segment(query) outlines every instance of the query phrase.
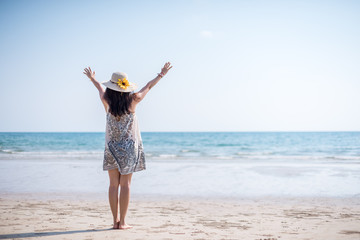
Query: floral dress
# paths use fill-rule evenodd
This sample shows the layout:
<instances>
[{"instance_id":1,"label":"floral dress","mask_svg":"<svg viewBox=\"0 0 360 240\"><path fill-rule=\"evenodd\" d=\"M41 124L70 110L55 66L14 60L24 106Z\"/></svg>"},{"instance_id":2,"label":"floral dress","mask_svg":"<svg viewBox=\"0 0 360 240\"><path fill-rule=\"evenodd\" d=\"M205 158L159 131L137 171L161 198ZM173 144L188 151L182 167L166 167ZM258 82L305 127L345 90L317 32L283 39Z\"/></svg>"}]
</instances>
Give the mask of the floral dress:
<instances>
[{"instance_id":1,"label":"floral dress","mask_svg":"<svg viewBox=\"0 0 360 240\"><path fill-rule=\"evenodd\" d=\"M137 117L135 113L130 113L121 115L120 117L116 117L109 112L108 112L106 116L105 148L104 152L103 169L104 171L118 168L120 173L120 174L124 175L139 171L146 169L145 162L145 157L140 131L138 125ZM126 154L126 163L133 163L132 166L121 170L118 164L109 148L108 143L111 141L121 141L119 140L133 141L134 143L132 148L127 149Z\"/></svg>"}]
</instances>

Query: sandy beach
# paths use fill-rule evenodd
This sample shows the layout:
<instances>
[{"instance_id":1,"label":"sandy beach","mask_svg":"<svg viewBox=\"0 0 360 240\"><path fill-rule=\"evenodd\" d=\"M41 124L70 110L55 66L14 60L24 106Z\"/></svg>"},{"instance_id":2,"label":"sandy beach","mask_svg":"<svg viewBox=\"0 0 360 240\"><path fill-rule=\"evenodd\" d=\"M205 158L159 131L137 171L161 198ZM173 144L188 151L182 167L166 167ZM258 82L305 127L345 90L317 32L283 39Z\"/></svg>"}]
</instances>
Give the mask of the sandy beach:
<instances>
[{"instance_id":1,"label":"sandy beach","mask_svg":"<svg viewBox=\"0 0 360 240\"><path fill-rule=\"evenodd\" d=\"M133 197L131 201L127 219L129 224L134 228L129 230L112 230L112 219L110 209L105 195L97 196L91 194L78 196L50 194L22 194L4 193L0 195L1 222L0 227L0 239L128 239L252 239L360 239L360 203L359 198L263 198L241 199L217 199L170 197L159 198L140 196Z\"/></svg>"},{"instance_id":2,"label":"sandy beach","mask_svg":"<svg viewBox=\"0 0 360 240\"><path fill-rule=\"evenodd\" d=\"M148 148L147 170L134 173L131 185L131 200L126 222L134 227L129 230L112 230L113 220L108 201L109 176L107 172L102 170L103 133L2 133L2 152L0 156L0 239L111 239L152 240L192 239L196 240L247 239L252 240L287 239L329 240L360 239L360 164L358 140L360 133L160 133L143 134ZM315 142L312 148L307 147Z\"/></svg>"}]
</instances>

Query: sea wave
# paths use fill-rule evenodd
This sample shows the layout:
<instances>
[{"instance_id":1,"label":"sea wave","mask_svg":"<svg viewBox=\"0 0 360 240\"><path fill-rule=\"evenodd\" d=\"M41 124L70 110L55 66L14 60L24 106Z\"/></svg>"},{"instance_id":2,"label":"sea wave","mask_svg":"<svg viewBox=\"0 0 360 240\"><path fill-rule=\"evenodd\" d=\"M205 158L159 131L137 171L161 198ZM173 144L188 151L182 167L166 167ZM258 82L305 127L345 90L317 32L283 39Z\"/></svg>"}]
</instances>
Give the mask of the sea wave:
<instances>
[{"instance_id":1,"label":"sea wave","mask_svg":"<svg viewBox=\"0 0 360 240\"><path fill-rule=\"evenodd\" d=\"M200 150L190 149L184 149L180 150L180 152L185 153L196 153L200 152Z\"/></svg>"},{"instance_id":2,"label":"sea wave","mask_svg":"<svg viewBox=\"0 0 360 240\"><path fill-rule=\"evenodd\" d=\"M330 156L326 157L326 159L337 160L360 160L360 156Z\"/></svg>"},{"instance_id":3,"label":"sea wave","mask_svg":"<svg viewBox=\"0 0 360 240\"><path fill-rule=\"evenodd\" d=\"M179 157L175 154L161 154L157 156L160 158L168 158L166 159L170 158L174 158Z\"/></svg>"},{"instance_id":4,"label":"sea wave","mask_svg":"<svg viewBox=\"0 0 360 240\"><path fill-rule=\"evenodd\" d=\"M0 149L0 154L10 154L24 152L23 150L19 149Z\"/></svg>"},{"instance_id":5,"label":"sea wave","mask_svg":"<svg viewBox=\"0 0 360 240\"><path fill-rule=\"evenodd\" d=\"M236 160L255 161L295 161L299 162L306 161L326 161L349 162L353 163L360 162L360 156L344 155L294 155L278 154L269 151L257 152L238 152L233 154L225 152L221 153L215 152L211 153L196 151L185 151L182 149L176 153L144 151L147 159L165 159L182 160L186 159L221 160L231 160L238 161ZM9 149L2 149L0 152L0 160L72 160L70 159L79 160L98 160L103 158L104 151L26 151L16 151Z\"/></svg>"},{"instance_id":6,"label":"sea wave","mask_svg":"<svg viewBox=\"0 0 360 240\"><path fill-rule=\"evenodd\" d=\"M23 151L21 152L17 152L11 151L11 152L0 154L0 160L46 160L67 159L98 159L99 157L103 157L104 152L92 151L47 151L27 152Z\"/></svg>"},{"instance_id":7,"label":"sea wave","mask_svg":"<svg viewBox=\"0 0 360 240\"><path fill-rule=\"evenodd\" d=\"M243 156L250 156L259 155L257 156L264 155L272 155L276 153L270 151L258 152L247 152L243 151L241 152L236 153L236 155Z\"/></svg>"}]
</instances>

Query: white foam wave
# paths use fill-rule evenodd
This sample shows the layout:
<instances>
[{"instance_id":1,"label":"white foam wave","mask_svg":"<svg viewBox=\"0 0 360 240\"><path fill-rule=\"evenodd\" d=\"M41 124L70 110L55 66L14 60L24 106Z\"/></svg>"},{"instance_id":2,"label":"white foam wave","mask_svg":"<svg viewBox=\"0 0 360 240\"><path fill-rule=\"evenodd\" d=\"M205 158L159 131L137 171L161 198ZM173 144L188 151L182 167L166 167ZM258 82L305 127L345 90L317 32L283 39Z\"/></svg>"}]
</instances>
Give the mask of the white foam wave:
<instances>
[{"instance_id":1,"label":"white foam wave","mask_svg":"<svg viewBox=\"0 0 360 240\"><path fill-rule=\"evenodd\" d=\"M309 155L275 155L270 152L240 152L233 154L220 154L210 155L204 154L190 155L186 154L192 151L184 149L180 151L184 153L178 155L174 154L164 153L145 152L148 159L155 159L159 158L164 159L207 159L211 160L231 159L235 160L260 161L330 161L340 161L360 162L360 156L347 156L341 155L337 156ZM1 149L0 160L22 159L26 160L39 159L98 159L103 158L103 151L47 151L25 152L21 152L10 149Z\"/></svg>"},{"instance_id":2,"label":"white foam wave","mask_svg":"<svg viewBox=\"0 0 360 240\"><path fill-rule=\"evenodd\" d=\"M162 158L175 158L178 156L174 154L160 154L159 157Z\"/></svg>"},{"instance_id":3,"label":"white foam wave","mask_svg":"<svg viewBox=\"0 0 360 240\"><path fill-rule=\"evenodd\" d=\"M271 155L274 153L272 152L247 152L241 151L243 152L238 152L237 155L242 156L255 156L253 155L260 156L267 155Z\"/></svg>"},{"instance_id":4,"label":"white foam wave","mask_svg":"<svg viewBox=\"0 0 360 240\"><path fill-rule=\"evenodd\" d=\"M65 159L97 159L103 157L103 152L95 151L48 151L46 152L11 152L11 154L0 154L0 160L29 160L38 159L42 160L47 159L51 160L60 159L58 160Z\"/></svg>"},{"instance_id":5,"label":"white foam wave","mask_svg":"<svg viewBox=\"0 0 360 240\"><path fill-rule=\"evenodd\" d=\"M200 151L197 150L187 149L183 149L179 152L186 153L195 153Z\"/></svg>"},{"instance_id":6,"label":"white foam wave","mask_svg":"<svg viewBox=\"0 0 360 240\"><path fill-rule=\"evenodd\" d=\"M9 153L14 153L14 151L10 149L2 149L4 150L0 150L0 152Z\"/></svg>"},{"instance_id":7,"label":"white foam wave","mask_svg":"<svg viewBox=\"0 0 360 240\"><path fill-rule=\"evenodd\" d=\"M218 156L214 158L218 159L233 159L233 157L231 156Z\"/></svg>"},{"instance_id":8,"label":"white foam wave","mask_svg":"<svg viewBox=\"0 0 360 240\"><path fill-rule=\"evenodd\" d=\"M342 160L360 160L360 156L330 156L325 158L327 158L327 159Z\"/></svg>"}]
</instances>

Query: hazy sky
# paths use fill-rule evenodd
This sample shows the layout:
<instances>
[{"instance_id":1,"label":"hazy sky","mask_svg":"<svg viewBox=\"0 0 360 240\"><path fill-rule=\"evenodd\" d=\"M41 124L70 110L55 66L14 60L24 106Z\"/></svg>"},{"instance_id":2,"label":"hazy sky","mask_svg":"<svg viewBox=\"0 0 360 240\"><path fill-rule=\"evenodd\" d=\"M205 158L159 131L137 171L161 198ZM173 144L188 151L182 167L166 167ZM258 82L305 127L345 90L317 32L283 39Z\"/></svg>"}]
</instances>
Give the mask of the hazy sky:
<instances>
[{"instance_id":1,"label":"hazy sky","mask_svg":"<svg viewBox=\"0 0 360 240\"><path fill-rule=\"evenodd\" d=\"M99 99L97 91L82 72L84 67L90 66L95 70L98 81L108 81L114 71L127 72L130 81L142 86L155 77L164 63L168 60L175 66L147 96L137 109L141 131L325 131L360 130L360 1L150 1L26 1L0 0L0 110L0 131L105 131L105 112Z\"/></svg>"}]
</instances>

